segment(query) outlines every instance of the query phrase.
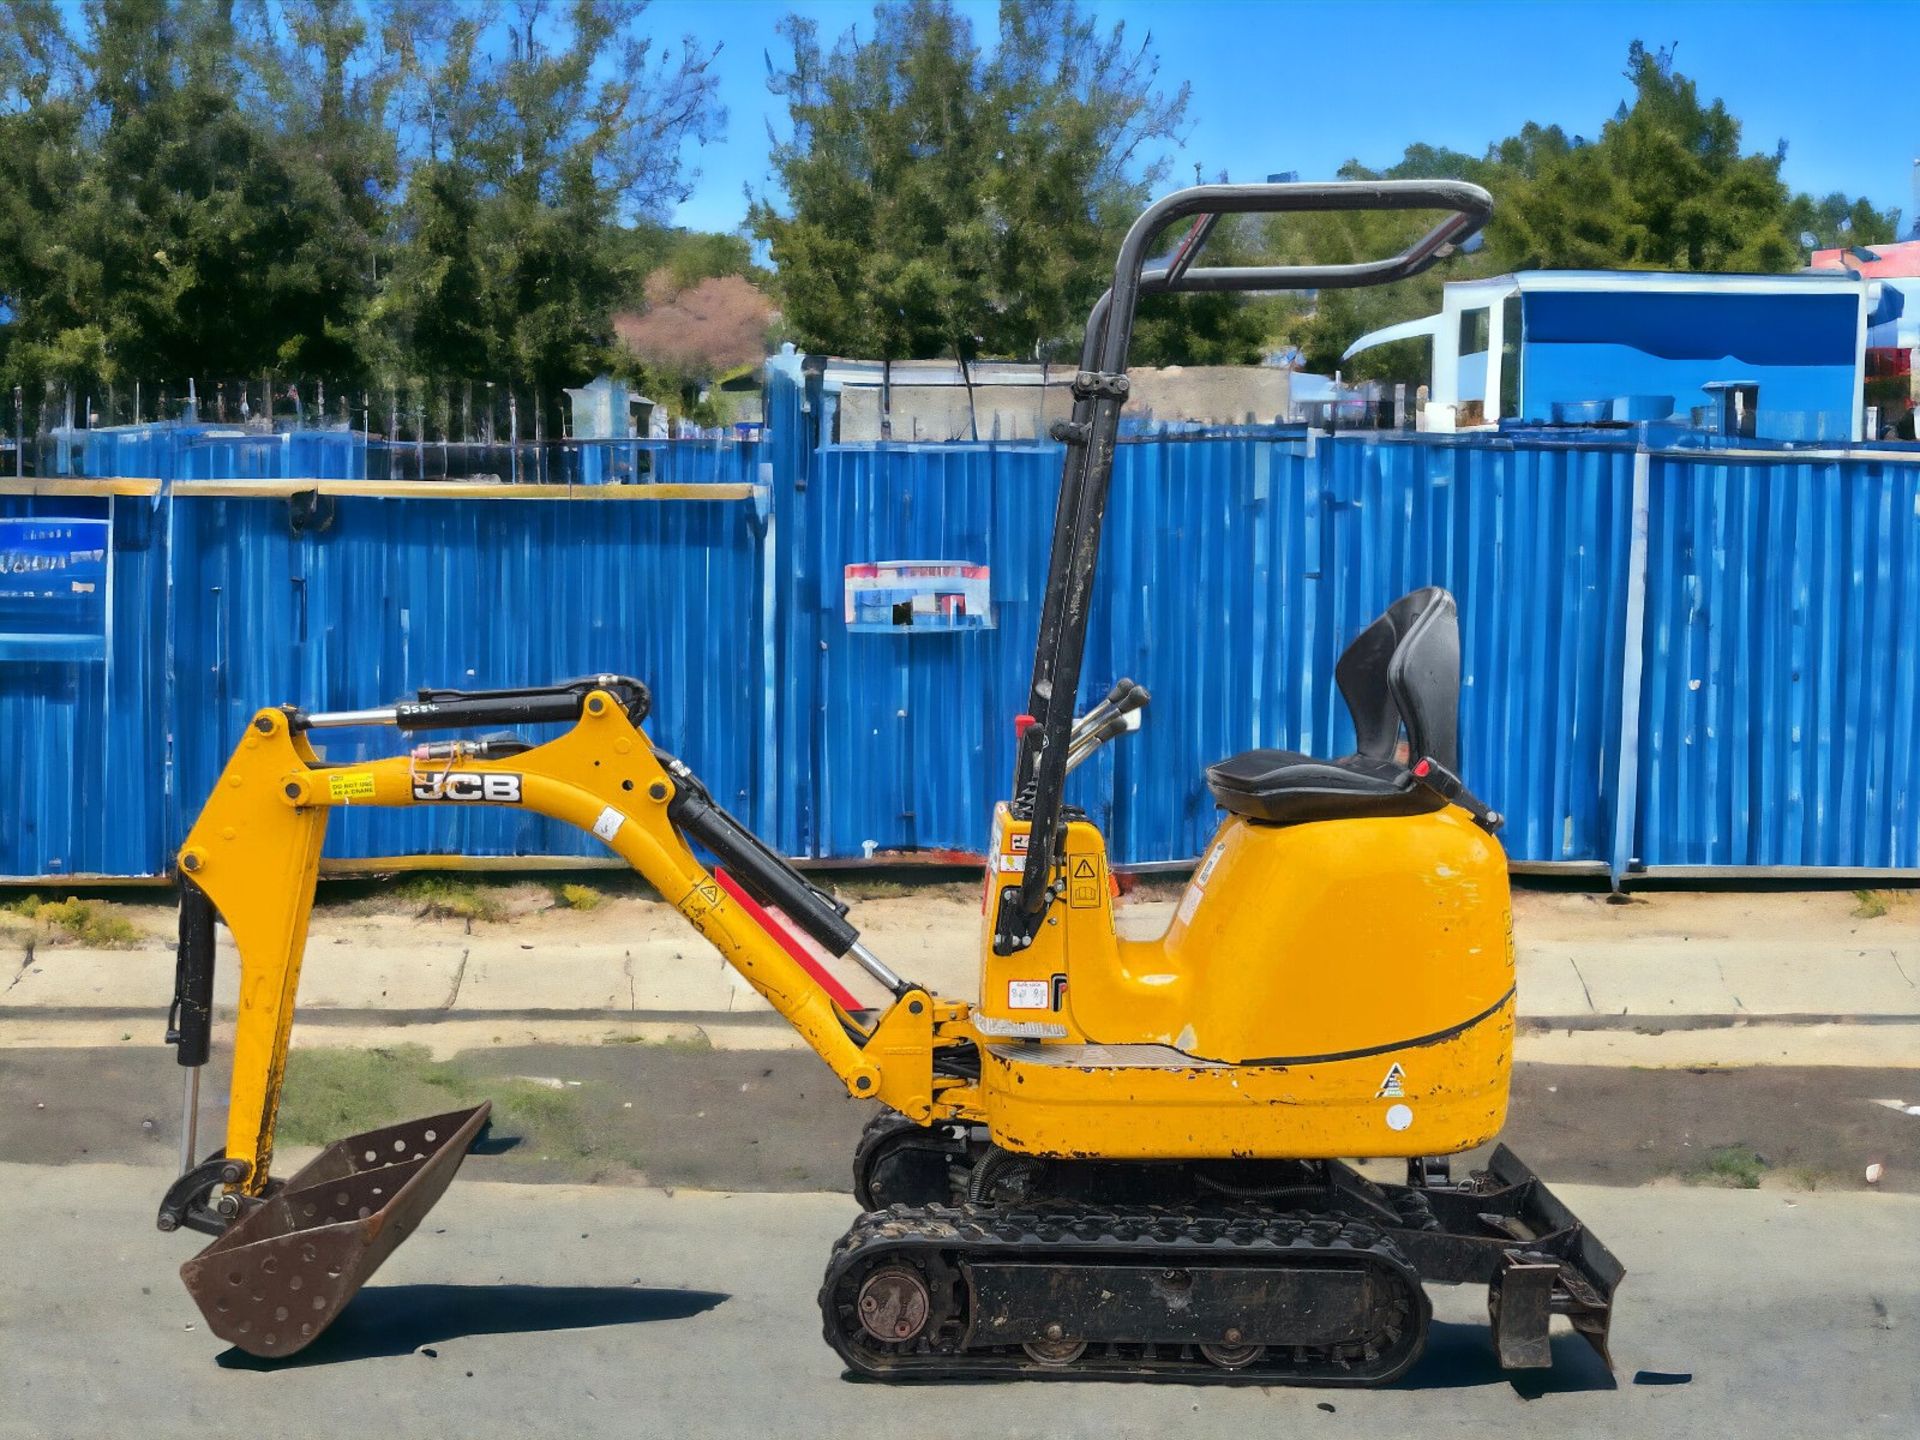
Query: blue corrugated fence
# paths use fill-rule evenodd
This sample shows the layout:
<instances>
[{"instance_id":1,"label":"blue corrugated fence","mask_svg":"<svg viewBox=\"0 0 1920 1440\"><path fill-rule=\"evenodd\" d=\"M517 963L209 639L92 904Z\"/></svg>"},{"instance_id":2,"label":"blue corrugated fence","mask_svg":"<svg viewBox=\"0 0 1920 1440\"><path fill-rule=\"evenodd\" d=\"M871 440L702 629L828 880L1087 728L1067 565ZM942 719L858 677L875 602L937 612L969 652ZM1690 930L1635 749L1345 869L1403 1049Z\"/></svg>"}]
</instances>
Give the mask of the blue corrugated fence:
<instances>
[{"instance_id":1,"label":"blue corrugated fence","mask_svg":"<svg viewBox=\"0 0 1920 1440\"><path fill-rule=\"evenodd\" d=\"M396 488L338 440L91 431L83 466L154 472L151 493L59 492L0 494L0 516L111 517L112 579L105 661L0 661L0 751L22 803L0 840L0 876L159 875L250 711L269 702L344 709L384 702L422 685L493 687L611 669L640 675L657 693L653 737L694 765L728 806L794 854L829 859L900 850L977 851L1013 760L1012 716L1023 708L1061 459L1046 444L838 445L816 440L822 405L793 366L772 365L765 441L669 442L651 462L656 482L586 491ZM1155 693L1144 728L1077 773L1069 796L1106 825L1117 860L1134 864L1190 860L1217 822L1202 776L1207 763L1256 744L1338 754L1352 737L1332 672L1343 644L1400 593L1436 582L1459 596L1463 621L1462 769L1475 790L1509 817L1504 840L1516 861L1596 866L1920 869L1919 735L1920 461L1895 454L1737 455L1642 450L1605 436L1416 437L1275 432L1134 440L1119 447L1084 684L1089 697L1129 674ZM343 813L328 838L331 857L592 855L597 843L529 816L427 809ZM902 558L989 565L994 626L868 634L843 622L845 567ZM312 505L270 485L252 494L176 482L253 478L355 482ZM331 759L390 751L391 734L327 735Z\"/></svg>"}]
</instances>

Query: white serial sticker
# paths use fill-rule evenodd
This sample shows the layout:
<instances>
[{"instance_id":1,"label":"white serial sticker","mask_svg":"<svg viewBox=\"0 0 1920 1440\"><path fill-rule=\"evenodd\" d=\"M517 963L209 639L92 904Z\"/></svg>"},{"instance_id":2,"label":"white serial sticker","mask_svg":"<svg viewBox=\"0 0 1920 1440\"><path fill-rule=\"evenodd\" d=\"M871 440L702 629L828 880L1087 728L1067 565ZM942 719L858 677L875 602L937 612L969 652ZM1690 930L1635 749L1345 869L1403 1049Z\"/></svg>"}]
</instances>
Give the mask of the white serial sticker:
<instances>
[{"instance_id":1,"label":"white serial sticker","mask_svg":"<svg viewBox=\"0 0 1920 1440\"><path fill-rule=\"evenodd\" d=\"M603 808L592 827L593 833L607 843L611 844L624 822L624 816L611 806Z\"/></svg>"},{"instance_id":2,"label":"white serial sticker","mask_svg":"<svg viewBox=\"0 0 1920 1440\"><path fill-rule=\"evenodd\" d=\"M1033 1009L1044 1010L1049 1007L1049 986L1045 980L1011 980L1008 985L1008 1009Z\"/></svg>"},{"instance_id":3,"label":"white serial sticker","mask_svg":"<svg viewBox=\"0 0 1920 1440\"><path fill-rule=\"evenodd\" d=\"M1404 1089L1405 1073L1403 1067L1396 1061L1390 1067L1376 1093L1376 1098L1402 1098L1405 1093Z\"/></svg>"},{"instance_id":4,"label":"white serial sticker","mask_svg":"<svg viewBox=\"0 0 1920 1440\"><path fill-rule=\"evenodd\" d=\"M1225 842L1223 841L1215 845L1201 869L1194 878L1194 885L1204 888L1224 854Z\"/></svg>"},{"instance_id":5,"label":"white serial sticker","mask_svg":"<svg viewBox=\"0 0 1920 1440\"><path fill-rule=\"evenodd\" d=\"M1413 1122L1413 1113L1410 1107L1404 1104L1395 1104L1386 1111L1385 1120L1389 1129L1398 1132L1407 1130Z\"/></svg>"},{"instance_id":6,"label":"white serial sticker","mask_svg":"<svg viewBox=\"0 0 1920 1440\"><path fill-rule=\"evenodd\" d=\"M1203 897L1204 889L1224 854L1225 842L1221 841L1215 845L1198 871L1194 874L1176 913L1177 922L1184 925L1190 923Z\"/></svg>"}]
</instances>

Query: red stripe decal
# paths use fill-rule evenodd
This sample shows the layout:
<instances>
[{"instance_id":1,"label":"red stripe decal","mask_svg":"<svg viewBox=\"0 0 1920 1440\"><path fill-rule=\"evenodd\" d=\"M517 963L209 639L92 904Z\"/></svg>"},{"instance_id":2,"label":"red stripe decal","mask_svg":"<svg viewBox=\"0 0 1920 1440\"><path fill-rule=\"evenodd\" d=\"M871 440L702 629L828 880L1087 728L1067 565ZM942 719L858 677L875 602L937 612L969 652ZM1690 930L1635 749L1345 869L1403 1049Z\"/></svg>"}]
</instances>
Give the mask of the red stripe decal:
<instances>
[{"instance_id":1,"label":"red stripe decal","mask_svg":"<svg viewBox=\"0 0 1920 1440\"><path fill-rule=\"evenodd\" d=\"M861 1002L794 936L780 920L755 901L724 868L715 868L715 879L731 898L809 974L843 1010L853 1013L863 1009Z\"/></svg>"}]
</instances>

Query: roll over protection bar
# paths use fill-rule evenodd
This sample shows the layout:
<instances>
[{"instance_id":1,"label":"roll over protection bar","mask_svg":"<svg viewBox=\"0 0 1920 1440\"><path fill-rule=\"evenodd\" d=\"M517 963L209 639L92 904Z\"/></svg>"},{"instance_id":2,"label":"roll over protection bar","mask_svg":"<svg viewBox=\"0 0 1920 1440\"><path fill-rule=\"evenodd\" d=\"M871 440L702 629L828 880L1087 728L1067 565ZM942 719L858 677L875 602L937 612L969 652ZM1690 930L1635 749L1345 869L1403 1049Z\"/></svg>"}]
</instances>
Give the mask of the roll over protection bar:
<instances>
[{"instance_id":1,"label":"roll over protection bar","mask_svg":"<svg viewBox=\"0 0 1920 1440\"><path fill-rule=\"evenodd\" d=\"M1356 288L1409 279L1450 254L1482 227L1491 215L1492 197L1481 187L1458 181L1409 180L1294 184L1202 185L1175 192L1148 208L1131 227L1121 246L1111 285L1089 316L1070 420L1057 423L1052 433L1067 446L1054 522L1049 568L1027 710L1037 720L1021 737L1013 784L1016 812L1031 820L1031 836L1021 887L1006 891L994 927L996 952L1010 954L1030 946L1053 899L1052 874L1063 823L1062 809L1096 562L1121 409L1129 389L1126 364L1138 300L1142 294ZM1206 242L1222 215L1421 210L1447 213L1401 253L1379 260L1333 265L1200 266ZM1148 248L1171 223L1191 217L1197 220L1167 263L1147 270Z\"/></svg>"}]
</instances>

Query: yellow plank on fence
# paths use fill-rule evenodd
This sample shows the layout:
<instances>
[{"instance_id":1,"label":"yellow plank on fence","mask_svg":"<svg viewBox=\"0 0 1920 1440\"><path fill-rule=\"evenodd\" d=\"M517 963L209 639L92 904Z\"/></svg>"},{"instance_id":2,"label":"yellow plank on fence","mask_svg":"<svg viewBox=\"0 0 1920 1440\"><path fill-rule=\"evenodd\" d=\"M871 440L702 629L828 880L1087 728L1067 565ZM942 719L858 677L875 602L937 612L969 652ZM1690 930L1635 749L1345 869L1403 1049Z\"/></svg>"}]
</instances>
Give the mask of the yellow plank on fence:
<instances>
[{"instance_id":1,"label":"yellow plank on fence","mask_svg":"<svg viewBox=\"0 0 1920 1440\"><path fill-rule=\"evenodd\" d=\"M608 485L521 484L479 481L370 481L329 479L247 481L176 481L172 493L183 498L283 498L300 493L369 498L616 501L735 501L752 498L757 487L747 482Z\"/></svg>"},{"instance_id":2,"label":"yellow plank on fence","mask_svg":"<svg viewBox=\"0 0 1920 1440\"><path fill-rule=\"evenodd\" d=\"M0 477L0 495L15 495L57 497L81 497L154 496L161 490L161 480L145 478L24 478Z\"/></svg>"}]
</instances>

